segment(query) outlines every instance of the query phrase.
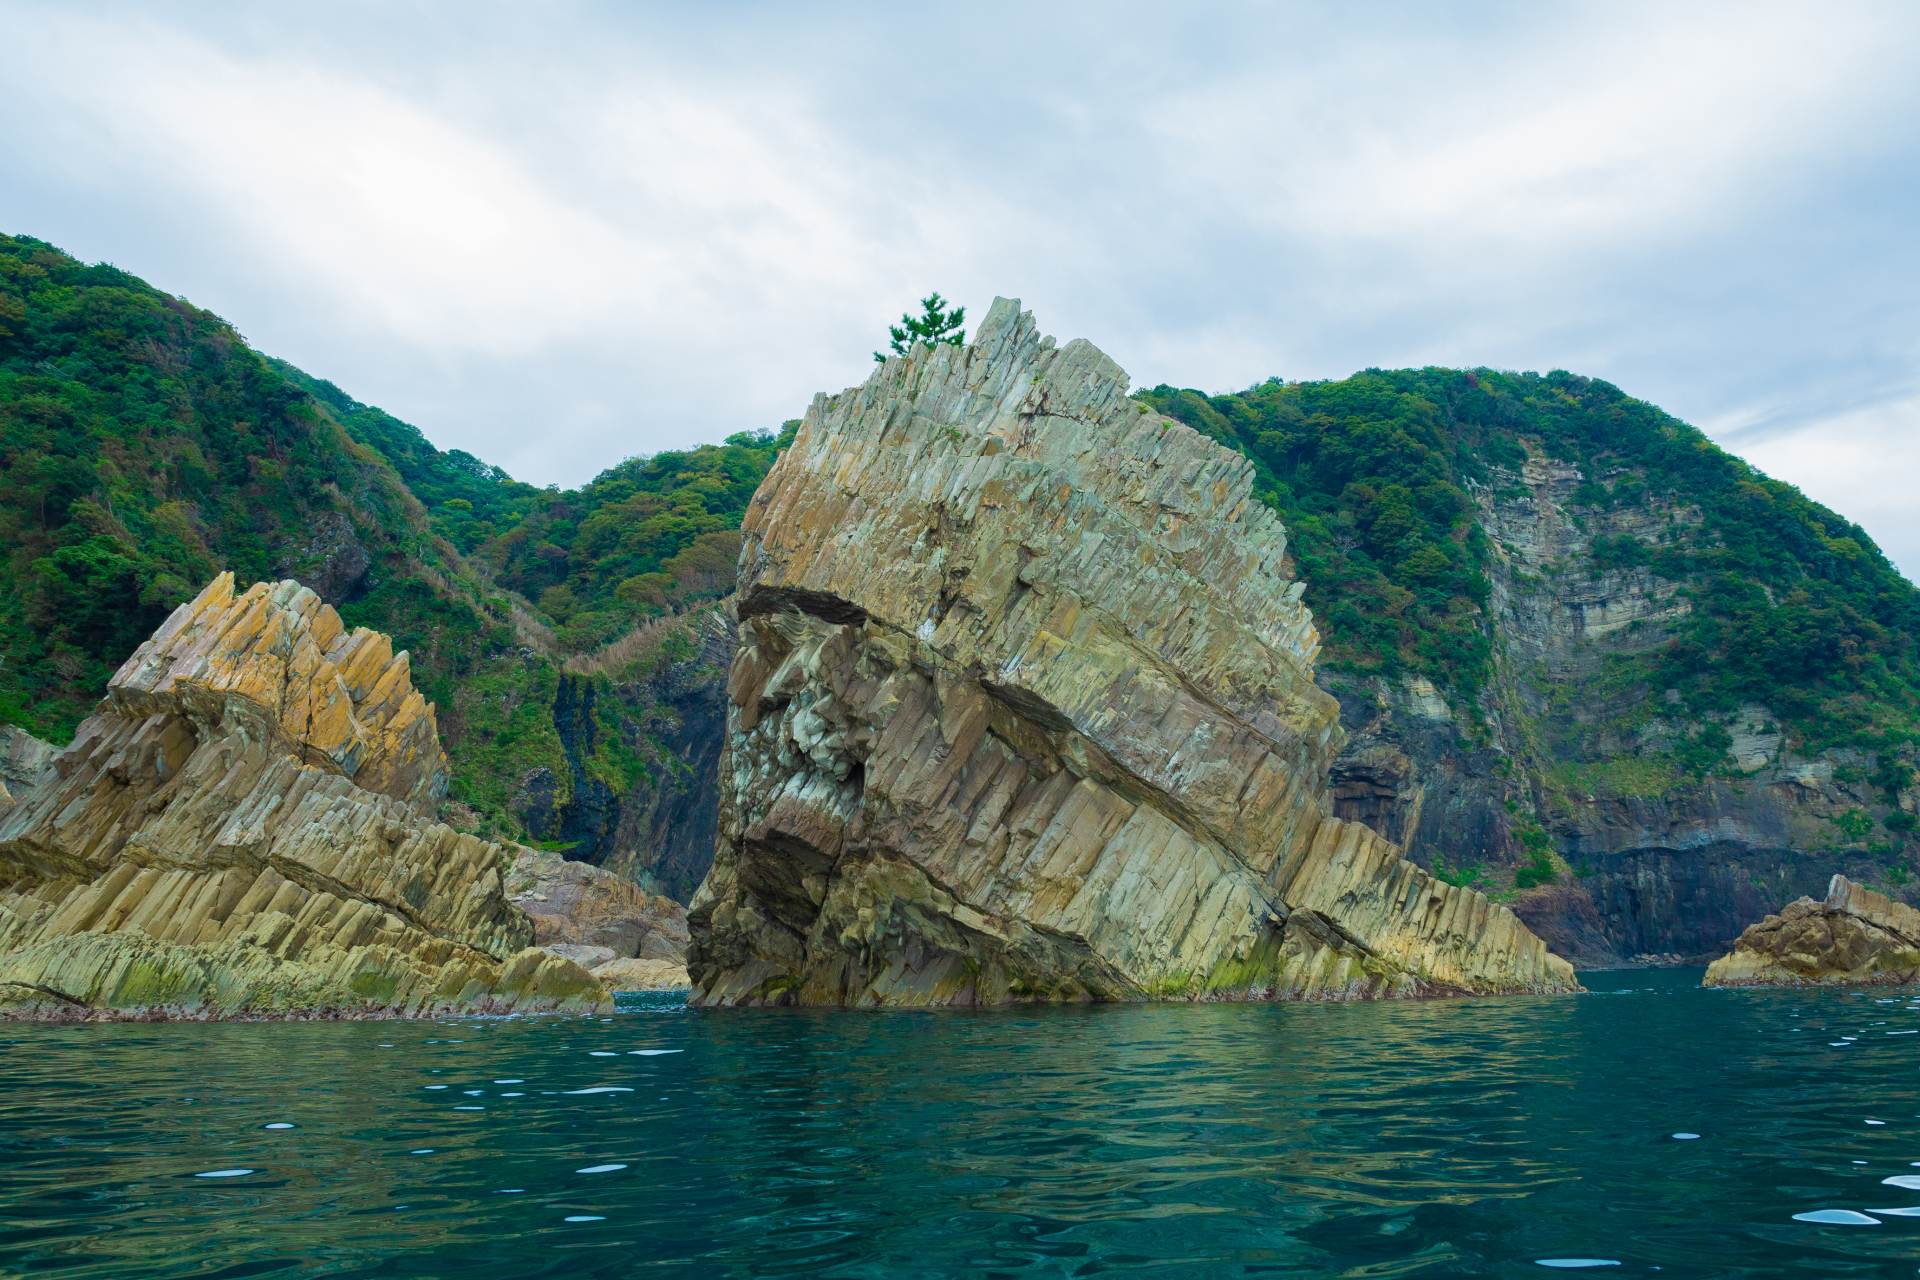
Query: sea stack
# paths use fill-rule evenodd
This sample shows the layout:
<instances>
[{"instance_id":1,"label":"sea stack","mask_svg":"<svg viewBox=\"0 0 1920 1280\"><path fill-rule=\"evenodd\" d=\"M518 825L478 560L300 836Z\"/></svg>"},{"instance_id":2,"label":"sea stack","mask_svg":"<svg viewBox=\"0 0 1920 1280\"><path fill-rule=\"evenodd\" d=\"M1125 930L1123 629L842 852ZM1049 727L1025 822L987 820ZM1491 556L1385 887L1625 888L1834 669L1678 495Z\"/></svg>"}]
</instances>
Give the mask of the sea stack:
<instances>
[{"instance_id":1,"label":"sea stack","mask_svg":"<svg viewBox=\"0 0 1920 1280\"><path fill-rule=\"evenodd\" d=\"M1577 990L1574 974L1509 912L1479 893L1435 880L1366 827L1330 816L1329 765L1342 744L1336 702L1313 682L1318 637L1278 518L1255 498L1247 459L1129 399L1124 371L1085 340L1058 347L1015 302L1000 299L967 347L924 346L880 366L863 386L813 402L795 440L760 487L745 519L715 864L692 905L689 965L696 1001L704 1004L971 1005L1023 1000L1332 998Z\"/></svg>"},{"instance_id":2,"label":"sea stack","mask_svg":"<svg viewBox=\"0 0 1920 1280\"><path fill-rule=\"evenodd\" d=\"M1710 965L1703 981L1708 986L1904 985L1920 982L1920 911L1836 874L1823 901L1803 896L1743 931L1730 952Z\"/></svg>"},{"instance_id":3,"label":"sea stack","mask_svg":"<svg viewBox=\"0 0 1920 1280\"><path fill-rule=\"evenodd\" d=\"M504 892L505 849L432 820L449 778L431 706L413 686L407 657L378 632L349 628L313 592L293 581L257 584L240 594L225 573L171 615L112 677L105 699L0 826L0 1015L42 1017L378 1016L600 1008L608 999L600 983L571 961L534 948L534 925Z\"/></svg>"}]
</instances>

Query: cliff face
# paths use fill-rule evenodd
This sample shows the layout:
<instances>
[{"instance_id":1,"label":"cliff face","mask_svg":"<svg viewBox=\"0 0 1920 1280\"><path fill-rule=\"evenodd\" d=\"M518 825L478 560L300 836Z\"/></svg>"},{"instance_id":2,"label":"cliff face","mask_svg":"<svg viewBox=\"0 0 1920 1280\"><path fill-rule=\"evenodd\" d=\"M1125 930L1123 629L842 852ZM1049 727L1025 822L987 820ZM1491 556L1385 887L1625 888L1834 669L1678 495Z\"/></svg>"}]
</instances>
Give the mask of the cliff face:
<instances>
[{"instance_id":1,"label":"cliff face","mask_svg":"<svg viewBox=\"0 0 1920 1280\"><path fill-rule=\"evenodd\" d=\"M716 820L714 784L725 724L725 674L736 644L731 617L720 608L704 607L647 628L636 655L616 651L604 658L580 660L558 678L552 718L565 765L528 770L515 788L513 810L535 840L565 845L568 859L604 868L684 902L691 897L711 862ZM624 770L595 768L609 753L631 764Z\"/></svg>"},{"instance_id":2,"label":"cliff face","mask_svg":"<svg viewBox=\"0 0 1920 1280\"><path fill-rule=\"evenodd\" d=\"M0 821L0 1007L13 1014L135 1016L361 1015L597 1007L605 993L579 966L532 948L533 924L503 893L503 849L430 820L448 782L432 709L412 686L407 657L376 632L346 630L333 610L299 583L258 584L239 596L226 573L171 616L113 677L106 698L20 806Z\"/></svg>"},{"instance_id":3,"label":"cliff face","mask_svg":"<svg viewBox=\"0 0 1920 1280\"><path fill-rule=\"evenodd\" d=\"M1023 998L1344 996L1574 988L1572 972L1509 914L1477 893L1434 881L1368 828L1331 817L1327 774L1340 743L1337 705L1312 681L1318 634L1286 569L1286 532L1252 496L1248 462L1126 398L1125 374L1084 340L1057 349L1012 302L998 301L967 348L938 347L885 363L862 388L819 399L749 507L743 543L715 863L691 910L690 974L702 1003L987 1003Z\"/></svg>"},{"instance_id":4,"label":"cliff face","mask_svg":"<svg viewBox=\"0 0 1920 1280\"><path fill-rule=\"evenodd\" d=\"M1610 565L1599 551L1628 538L1656 557L1668 549L1712 544L1697 509L1648 496L1624 505L1583 500L1596 478L1646 488L1640 476L1593 476L1568 463L1537 456L1495 475L1478 493L1477 521L1489 544L1494 679L1477 707L1446 697L1418 675L1390 680L1323 671L1322 681L1339 696L1350 741L1335 766L1337 812L1405 843L1411 858L1457 875L1483 872L1490 884L1533 858L1551 883L1518 894L1513 909L1560 953L1594 965L1638 959L1706 959L1782 898L1819 893L1836 872L1869 881L1901 876L1902 841L1865 818L1877 809L1909 814L1920 805L1920 791L1884 792L1870 753L1800 747L1764 703L1695 719L1661 696L1655 670L1693 608L1685 584L1642 565ZM1704 732L1724 732L1724 746L1683 768L1679 755Z\"/></svg>"},{"instance_id":5,"label":"cliff face","mask_svg":"<svg viewBox=\"0 0 1920 1280\"><path fill-rule=\"evenodd\" d=\"M1704 980L1707 986L1887 984L1910 984L1920 980L1920 911L1835 875L1822 902L1804 896L1742 932L1730 953L1711 964Z\"/></svg>"}]
</instances>

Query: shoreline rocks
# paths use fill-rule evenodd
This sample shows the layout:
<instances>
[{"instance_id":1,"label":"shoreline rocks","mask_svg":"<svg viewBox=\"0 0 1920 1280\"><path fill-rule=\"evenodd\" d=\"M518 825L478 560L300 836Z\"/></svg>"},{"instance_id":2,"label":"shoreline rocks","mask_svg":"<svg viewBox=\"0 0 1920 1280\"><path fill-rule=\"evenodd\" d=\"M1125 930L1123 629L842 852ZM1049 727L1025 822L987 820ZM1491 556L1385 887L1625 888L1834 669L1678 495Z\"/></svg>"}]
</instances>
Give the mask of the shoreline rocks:
<instances>
[{"instance_id":1,"label":"shoreline rocks","mask_svg":"<svg viewBox=\"0 0 1920 1280\"><path fill-rule=\"evenodd\" d=\"M48 1018L366 1017L601 1009L608 996L584 968L534 947L534 925L504 893L505 849L432 820L448 778L431 707L412 685L407 657L376 632L346 629L333 609L297 582L259 583L240 594L224 573L162 625L116 673L99 708L41 774L32 794L0 821L0 1016Z\"/></svg>"},{"instance_id":2,"label":"shoreline rocks","mask_svg":"<svg viewBox=\"0 0 1920 1280\"><path fill-rule=\"evenodd\" d=\"M648 892L626 878L598 866L523 846L517 849L505 881L509 900L533 920L535 945L581 964L612 991L674 990L689 987L685 963L688 940L686 909L672 899Z\"/></svg>"},{"instance_id":3,"label":"shoreline rocks","mask_svg":"<svg viewBox=\"0 0 1920 1280\"><path fill-rule=\"evenodd\" d=\"M1730 952L1711 963L1702 984L1709 986L1905 985L1920 982L1920 911L1853 882L1842 875L1833 876L1824 901L1803 897L1743 931Z\"/></svg>"},{"instance_id":4,"label":"shoreline rocks","mask_svg":"<svg viewBox=\"0 0 1920 1280\"><path fill-rule=\"evenodd\" d=\"M1312 679L1319 638L1288 567L1285 529L1254 496L1250 462L1127 398L1125 373L1086 341L1056 347L1013 302L997 301L969 346L924 348L880 366L864 386L814 401L797 437L757 492L745 521L715 864L692 905L689 968L697 1004L975 1005L1030 1000L1346 998L1578 989L1572 971L1504 907L1428 875L1367 827L1331 816L1330 765L1342 742L1337 705Z\"/></svg>"}]
</instances>

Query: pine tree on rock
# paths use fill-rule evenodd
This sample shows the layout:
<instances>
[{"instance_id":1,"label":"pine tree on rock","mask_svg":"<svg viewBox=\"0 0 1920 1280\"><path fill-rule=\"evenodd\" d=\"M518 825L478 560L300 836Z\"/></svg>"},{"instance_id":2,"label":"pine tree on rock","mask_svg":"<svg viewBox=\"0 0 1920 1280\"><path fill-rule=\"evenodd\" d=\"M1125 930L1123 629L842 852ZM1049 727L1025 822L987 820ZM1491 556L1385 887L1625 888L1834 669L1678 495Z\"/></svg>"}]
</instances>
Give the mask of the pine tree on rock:
<instances>
[{"instance_id":1,"label":"pine tree on rock","mask_svg":"<svg viewBox=\"0 0 1920 1280\"><path fill-rule=\"evenodd\" d=\"M965 343L965 307L948 307L948 302L935 290L921 301L922 315L903 314L899 325L889 326L890 348L894 355L906 355L915 343L961 345ZM884 353L874 352L875 362L884 362L888 357Z\"/></svg>"}]
</instances>

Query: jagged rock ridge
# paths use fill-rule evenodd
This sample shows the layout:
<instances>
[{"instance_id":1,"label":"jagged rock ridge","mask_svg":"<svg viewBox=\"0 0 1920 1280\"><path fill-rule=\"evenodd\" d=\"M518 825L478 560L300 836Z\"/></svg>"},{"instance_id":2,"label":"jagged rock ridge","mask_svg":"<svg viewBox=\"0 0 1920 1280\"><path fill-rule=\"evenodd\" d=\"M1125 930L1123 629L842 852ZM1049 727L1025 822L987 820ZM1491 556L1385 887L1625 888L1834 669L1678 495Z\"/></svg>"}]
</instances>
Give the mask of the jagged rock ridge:
<instances>
[{"instance_id":1,"label":"jagged rock ridge","mask_svg":"<svg viewBox=\"0 0 1920 1280\"><path fill-rule=\"evenodd\" d=\"M1920 912L1835 874L1823 901L1804 896L1743 931L1730 952L1710 965L1704 981L1707 986L1892 985L1920 982Z\"/></svg>"},{"instance_id":2,"label":"jagged rock ridge","mask_svg":"<svg viewBox=\"0 0 1920 1280\"><path fill-rule=\"evenodd\" d=\"M934 347L885 363L862 388L815 400L796 440L761 486L746 517L715 864L694 902L689 967L698 1001L943 1004L1046 998L1333 996L1576 989L1572 972L1501 906L1426 875L1368 828L1330 816L1328 766L1341 745L1337 705L1312 680L1319 637L1286 568L1285 530L1252 496L1248 461L1127 399L1125 373L1088 342L1056 347L1014 303L999 300L967 348Z\"/></svg>"},{"instance_id":3,"label":"jagged rock ridge","mask_svg":"<svg viewBox=\"0 0 1920 1280\"><path fill-rule=\"evenodd\" d=\"M431 820L448 778L431 707L412 686L407 657L376 632L345 629L335 611L298 582L261 583L238 595L225 573L180 609L112 677L105 701L40 777L33 794L0 822L0 1010L38 1016L326 1016L597 1007L605 991L578 965L534 948L532 922L504 896L502 848Z\"/></svg>"}]
</instances>

